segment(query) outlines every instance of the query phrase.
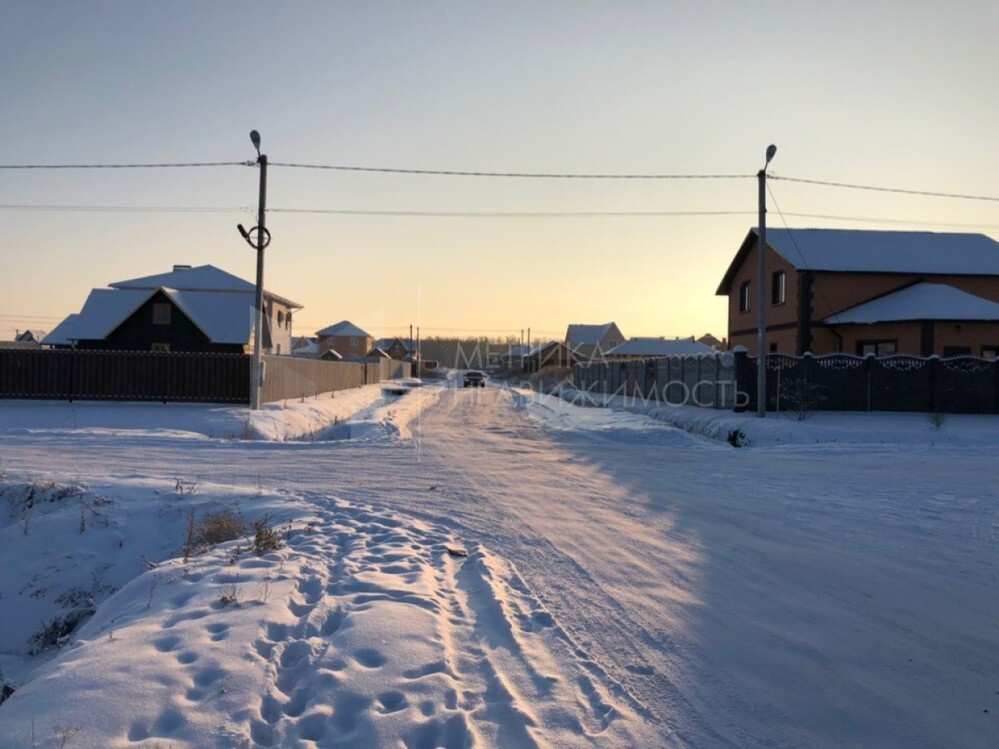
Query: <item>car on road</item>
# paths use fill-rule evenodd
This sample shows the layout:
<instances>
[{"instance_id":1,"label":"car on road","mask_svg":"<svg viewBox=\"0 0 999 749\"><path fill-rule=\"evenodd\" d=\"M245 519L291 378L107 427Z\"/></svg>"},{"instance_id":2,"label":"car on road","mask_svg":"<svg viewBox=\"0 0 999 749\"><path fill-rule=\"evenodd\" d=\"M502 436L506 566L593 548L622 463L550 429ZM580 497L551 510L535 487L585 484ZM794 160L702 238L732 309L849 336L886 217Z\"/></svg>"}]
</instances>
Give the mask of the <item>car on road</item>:
<instances>
[{"instance_id":1,"label":"car on road","mask_svg":"<svg viewBox=\"0 0 999 749\"><path fill-rule=\"evenodd\" d=\"M476 370L467 370L464 374L462 379L463 387L485 387L485 375L482 371Z\"/></svg>"}]
</instances>

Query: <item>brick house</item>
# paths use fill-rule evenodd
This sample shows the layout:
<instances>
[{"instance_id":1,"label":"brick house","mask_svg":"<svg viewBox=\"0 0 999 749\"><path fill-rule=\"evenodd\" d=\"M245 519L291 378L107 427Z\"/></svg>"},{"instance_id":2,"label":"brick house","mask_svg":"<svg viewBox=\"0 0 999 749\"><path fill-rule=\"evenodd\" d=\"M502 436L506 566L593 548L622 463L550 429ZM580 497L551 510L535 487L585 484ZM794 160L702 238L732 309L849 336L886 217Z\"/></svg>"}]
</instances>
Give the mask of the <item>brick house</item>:
<instances>
[{"instance_id":1,"label":"brick house","mask_svg":"<svg viewBox=\"0 0 999 749\"><path fill-rule=\"evenodd\" d=\"M815 229L768 229L764 276L767 282L766 337L769 351L866 354L969 355L994 358L999 350L999 242L981 234ZM759 235L751 228L727 270L716 294L728 297L728 346L742 345L755 355L757 346L758 260Z\"/></svg>"},{"instance_id":2,"label":"brick house","mask_svg":"<svg viewBox=\"0 0 999 749\"><path fill-rule=\"evenodd\" d=\"M343 320L314 333L318 340L319 357L332 348L345 359L359 361L363 360L373 346L373 339L370 334L347 320Z\"/></svg>"}]
</instances>

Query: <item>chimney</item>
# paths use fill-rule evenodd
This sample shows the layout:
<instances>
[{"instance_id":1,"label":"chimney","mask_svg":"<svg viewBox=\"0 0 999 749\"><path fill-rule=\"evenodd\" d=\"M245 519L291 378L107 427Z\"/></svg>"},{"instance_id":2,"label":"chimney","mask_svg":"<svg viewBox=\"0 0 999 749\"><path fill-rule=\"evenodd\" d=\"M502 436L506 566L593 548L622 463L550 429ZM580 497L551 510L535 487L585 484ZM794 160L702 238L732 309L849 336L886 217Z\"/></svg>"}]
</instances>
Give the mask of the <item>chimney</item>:
<instances>
[{"instance_id":1,"label":"chimney","mask_svg":"<svg viewBox=\"0 0 999 749\"><path fill-rule=\"evenodd\" d=\"M188 264L176 264L172 267L174 272L184 270L189 270L193 267Z\"/></svg>"}]
</instances>

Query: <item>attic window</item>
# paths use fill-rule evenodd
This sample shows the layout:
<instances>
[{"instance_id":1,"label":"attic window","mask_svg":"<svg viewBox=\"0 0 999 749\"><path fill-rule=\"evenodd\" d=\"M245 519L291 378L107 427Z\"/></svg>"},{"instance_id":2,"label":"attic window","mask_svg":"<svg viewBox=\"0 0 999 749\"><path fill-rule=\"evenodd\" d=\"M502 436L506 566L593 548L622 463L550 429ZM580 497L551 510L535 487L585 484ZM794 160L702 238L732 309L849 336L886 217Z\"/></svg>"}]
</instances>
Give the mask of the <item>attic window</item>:
<instances>
[{"instance_id":1,"label":"attic window","mask_svg":"<svg viewBox=\"0 0 999 749\"><path fill-rule=\"evenodd\" d=\"M153 325L169 325L171 321L171 305L167 303L153 303Z\"/></svg>"},{"instance_id":2,"label":"attic window","mask_svg":"<svg viewBox=\"0 0 999 749\"><path fill-rule=\"evenodd\" d=\"M750 302L751 282L747 280L741 284L739 292L739 312L746 312L750 311Z\"/></svg>"},{"instance_id":3,"label":"attic window","mask_svg":"<svg viewBox=\"0 0 999 749\"><path fill-rule=\"evenodd\" d=\"M771 285L771 305L780 305L786 303L786 275L784 271L780 270L772 274Z\"/></svg>"}]
</instances>

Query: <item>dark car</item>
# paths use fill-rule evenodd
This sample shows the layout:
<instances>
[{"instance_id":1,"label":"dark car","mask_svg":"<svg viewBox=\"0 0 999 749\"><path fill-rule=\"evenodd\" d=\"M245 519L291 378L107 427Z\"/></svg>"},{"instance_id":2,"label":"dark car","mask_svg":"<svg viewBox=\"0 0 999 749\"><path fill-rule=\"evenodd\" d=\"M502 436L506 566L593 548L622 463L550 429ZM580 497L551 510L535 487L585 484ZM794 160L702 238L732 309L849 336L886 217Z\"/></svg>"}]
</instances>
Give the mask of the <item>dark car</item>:
<instances>
[{"instance_id":1,"label":"dark car","mask_svg":"<svg viewBox=\"0 0 999 749\"><path fill-rule=\"evenodd\" d=\"M463 376L463 387L485 387L485 375L482 371L476 370L467 370Z\"/></svg>"}]
</instances>

